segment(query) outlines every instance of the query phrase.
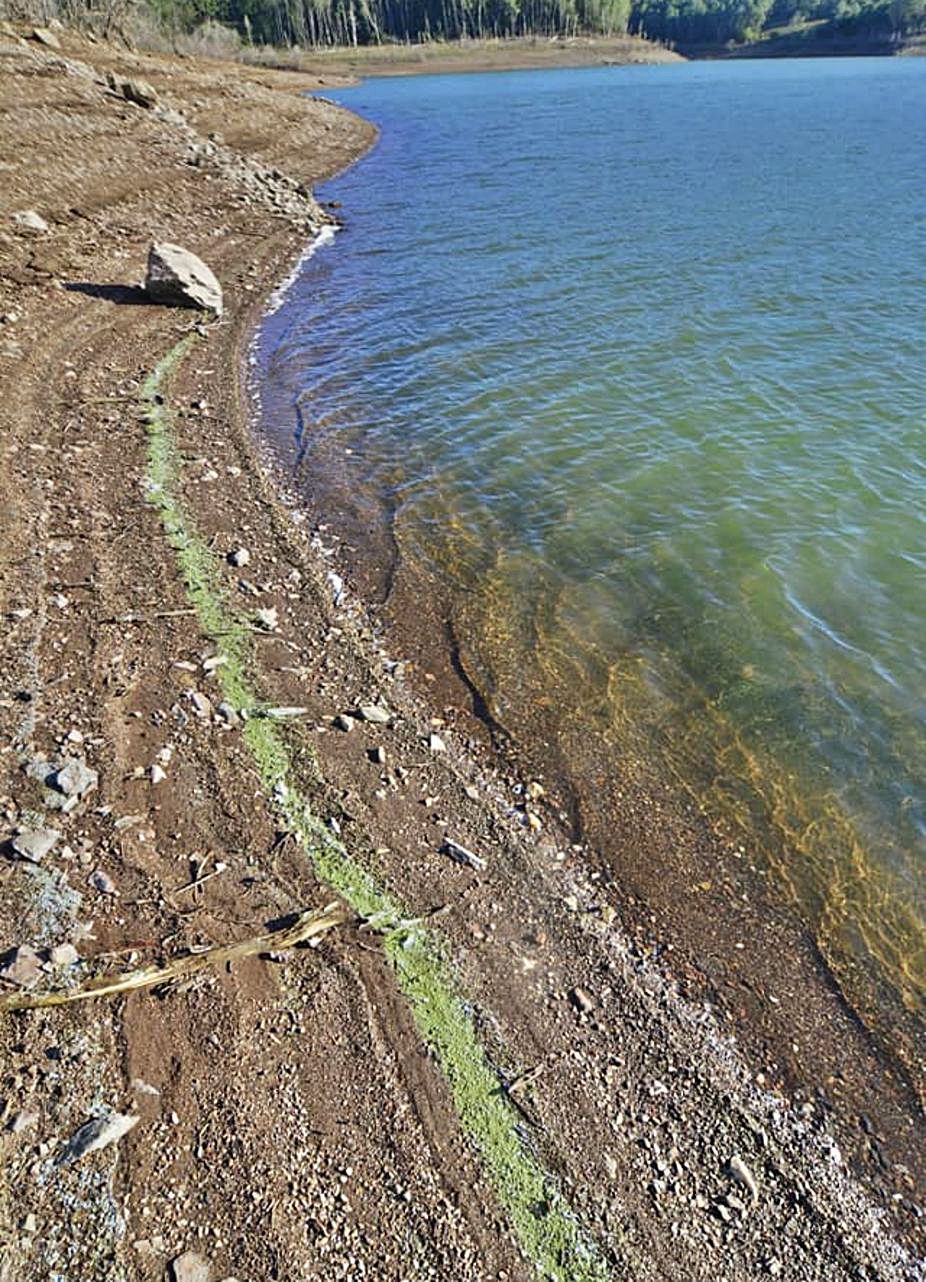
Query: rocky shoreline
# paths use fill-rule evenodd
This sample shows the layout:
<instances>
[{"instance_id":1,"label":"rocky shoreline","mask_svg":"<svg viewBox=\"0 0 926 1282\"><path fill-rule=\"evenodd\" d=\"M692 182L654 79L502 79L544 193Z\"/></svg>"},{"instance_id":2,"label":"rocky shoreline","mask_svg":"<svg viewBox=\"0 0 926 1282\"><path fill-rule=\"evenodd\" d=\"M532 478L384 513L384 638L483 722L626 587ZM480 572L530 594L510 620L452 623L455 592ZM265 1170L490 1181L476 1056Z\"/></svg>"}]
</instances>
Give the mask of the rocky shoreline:
<instances>
[{"instance_id":1,"label":"rocky shoreline","mask_svg":"<svg viewBox=\"0 0 926 1282\"><path fill-rule=\"evenodd\" d=\"M620 897L564 838L555 806L531 776L515 777L481 741L472 708L426 697L429 683L391 650L360 601L333 582L327 545L258 461L243 387L247 342L268 295L323 220L308 187L369 147L373 130L330 104L305 98L306 76L134 55L59 32L57 49L0 37L0 74L9 129L0 144L5 183L0 253L0 476L6 501L1 563L4 864L0 884L0 946L33 950L3 992L73 985L256 938L338 895L349 916L313 948L267 946L168 987L1 1016L4 1181L0 1193L0 1278L524 1278L918 1278L915 1193L894 1168L875 1179L849 1166L828 1107L764 1088L710 1006L684 996L661 960L621 928ZM184 244L216 270L225 294L224 320L205 326L194 313L152 306L137 286L150 240ZM146 107L117 89L129 77L152 86L156 102ZM27 834L61 832L41 854ZM31 209L48 230L14 222Z\"/></svg>"}]
</instances>

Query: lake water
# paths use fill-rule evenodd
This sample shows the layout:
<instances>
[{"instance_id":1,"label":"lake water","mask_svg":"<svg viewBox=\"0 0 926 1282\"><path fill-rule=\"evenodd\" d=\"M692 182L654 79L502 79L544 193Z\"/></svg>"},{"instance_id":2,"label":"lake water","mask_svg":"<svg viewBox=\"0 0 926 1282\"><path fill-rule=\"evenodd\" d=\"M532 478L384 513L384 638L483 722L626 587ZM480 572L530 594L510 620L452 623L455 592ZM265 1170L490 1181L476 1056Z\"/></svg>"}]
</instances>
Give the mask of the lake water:
<instances>
[{"instance_id":1,"label":"lake water","mask_svg":"<svg viewBox=\"0 0 926 1282\"><path fill-rule=\"evenodd\" d=\"M926 981L926 733L926 506L926 58L719 63L377 80L339 96L383 129L375 151L319 194L343 202L346 230L310 260L261 337L265 420L318 502L388 532L404 568L443 591L469 674L495 717L515 734L542 708L545 734L567 759L586 729L597 754L634 752L663 763L667 776L760 844L777 893L803 915L838 981L870 1019L895 1009L918 1024Z\"/></svg>"}]
</instances>

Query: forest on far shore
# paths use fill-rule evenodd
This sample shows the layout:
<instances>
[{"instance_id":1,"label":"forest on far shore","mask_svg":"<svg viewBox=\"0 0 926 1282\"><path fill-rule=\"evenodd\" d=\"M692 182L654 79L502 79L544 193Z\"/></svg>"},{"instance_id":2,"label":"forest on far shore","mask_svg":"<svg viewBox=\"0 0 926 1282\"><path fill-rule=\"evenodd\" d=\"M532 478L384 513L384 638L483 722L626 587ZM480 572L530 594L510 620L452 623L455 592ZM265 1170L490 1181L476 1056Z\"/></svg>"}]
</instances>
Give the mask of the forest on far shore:
<instances>
[{"instance_id":1,"label":"forest on far shore","mask_svg":"<svg viewBox=\"0 0 926 1282\"><path fill-rule=\"evenodd\" d=\"M725 50L749 52L751 43L777 44L777 53L822 52L841 43L844 50L883 51L926 32L926 0L0 0L0 18L38 22L56 14L68 23L124 32L126 19L151 47L162 44L217 56L272 56L271 49L306 50L366 46L389 46L491 39L639 36L685 52L713 54Z\"/></svg>"},{"instance_id":2,"label":"forest on far shore","mask_svg":"<svg viewBox=\"0 0 926 1282\"><path fill-rule=\"evenodd\" d=\"M189 32L204 22L217 23L235 31L244 43L318 47L495 37L609 35L632 34L680 47L759 40L767 31L818 23L815 34L877 39L900 39L926 30L926 0L146 0L161 25L169 30Z\"/></svg>"}]
</instances>

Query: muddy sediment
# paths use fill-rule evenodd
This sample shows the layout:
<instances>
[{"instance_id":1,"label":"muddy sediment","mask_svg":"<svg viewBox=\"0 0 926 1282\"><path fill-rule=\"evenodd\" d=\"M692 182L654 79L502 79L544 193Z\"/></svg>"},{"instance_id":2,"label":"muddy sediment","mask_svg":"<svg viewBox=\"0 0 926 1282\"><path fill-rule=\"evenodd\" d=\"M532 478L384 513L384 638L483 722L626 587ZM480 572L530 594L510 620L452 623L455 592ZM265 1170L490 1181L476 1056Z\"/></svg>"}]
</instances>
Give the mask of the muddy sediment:
<instances>
[{"instance_id":1,"label":"muddy sediment","mask_svg":"<svg viewBox=\"0 0 926 1282\"><path fill-rule=\"evenodd\" d=\"M570 1275L553 1257L555 1217L566 1207L590 1275L654 1278L916 1278L916 1173L871 1118L864 1161L821 1061L802 1054L803 1085L761 1079L724 1013L653 944L672 942L671 904L640 934L643 912L561 825L555 794L523 806L533 771L499 759L465 685L447 676L445 630L392 633L351 594L333 592L328 545L260 463L243 389L247 344L264 302L322 222L304 187L341 168L373 141L370 127L327 103L304 98L308 77L133 54L60 33L61 51L0 37L4 183L0 227L0 474L5 503L0 561L3 840L42 823L62 836L39 864L6 853L0 883L0 945L37 950L42 988L246 939L331 899L332 852L342 850L406 911L405 936L441 944L474 1045L423 1019L395 950L398 936L359 906L316 947L245 958L169 990L1 1016L4 1180L0 1196L0 1278L162 1279L174 1257L193 1249L211 1262L213 1278L520 1278ZM195 314L150 306L137 286L150 240L181 242L213 266L225 290L226 320L205 326ZM58 1161L80 1126L107 1110L139 1119L121 1139L76 1161ZM491 1152L523 1152L543 1174L547 1194L526 1206L505 1191ZM30 765L80 759L98 780L64 810ZM670 801L658 798L636 812L667 850L678 833ZM105 72L143 77L160 95L156 111L116 93ZM151 405L166 406L170 469L159 473ZM309 841L285 801L297 789L318 830ZM279 763L266 745L282 745L289 793L266 787ZM484 859L484 870L448 857L447 837ZM185 338L184 353L152 392L151 374ZM84 961L55 968L48 950L68 942ZM10 216L33 208L49 230L26 229ZM463 1082L477 1053L492 1076ZM390 603L419 602L420 592L397 585ZM896 1132L919 1124L896 1103ZM896 1087L882 1079L874 1095L900 1101ZM367 706L386 707L389 722L363 717Z\"/></svg>"}]
</instances>

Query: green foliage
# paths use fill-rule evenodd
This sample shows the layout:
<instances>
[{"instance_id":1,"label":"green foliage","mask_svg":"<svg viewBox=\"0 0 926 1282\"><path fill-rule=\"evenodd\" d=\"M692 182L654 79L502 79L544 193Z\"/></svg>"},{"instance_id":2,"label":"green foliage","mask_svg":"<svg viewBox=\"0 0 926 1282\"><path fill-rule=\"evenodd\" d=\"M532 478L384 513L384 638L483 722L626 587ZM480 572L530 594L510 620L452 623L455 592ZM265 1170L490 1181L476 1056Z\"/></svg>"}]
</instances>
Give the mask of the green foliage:
<instances>
[{"instance_id":1,"label":"green foliage","mask_svg":"<svg viewBox=\"0 0 926 1282\"><path fill-rule=\"evenodd\" d=\"M751 34L761 32L771 9L771 0L638 0L633 9L632 28L652 38L679 43L702 43L719 44L747 39Z\"/></svg>"},{"instance_id":2,"label":"green foliage","mask_svg":"<svg viewBox=\"0 0 926 1282\"><path fill-rule=\"evenodd\" d=\"M682 46L759 40L768 29L799 25L808 21L825 19L827 24L815 34L819 37L838 33L889 36L903 36L926 30L926 0L634 0L629 25L632 32Z\"/></svg>"},{"instance_id":3,"label":"green foliage","mask_svg":"<svg viewBox=\"0 0 926 1282\"><path fill-rule=\"evenodd\" d=\"M216 0L148 0L148 6L160 25L166 30L171 32L188 31L203 22L216 16Z\"/></svg>"}]
</instances>

